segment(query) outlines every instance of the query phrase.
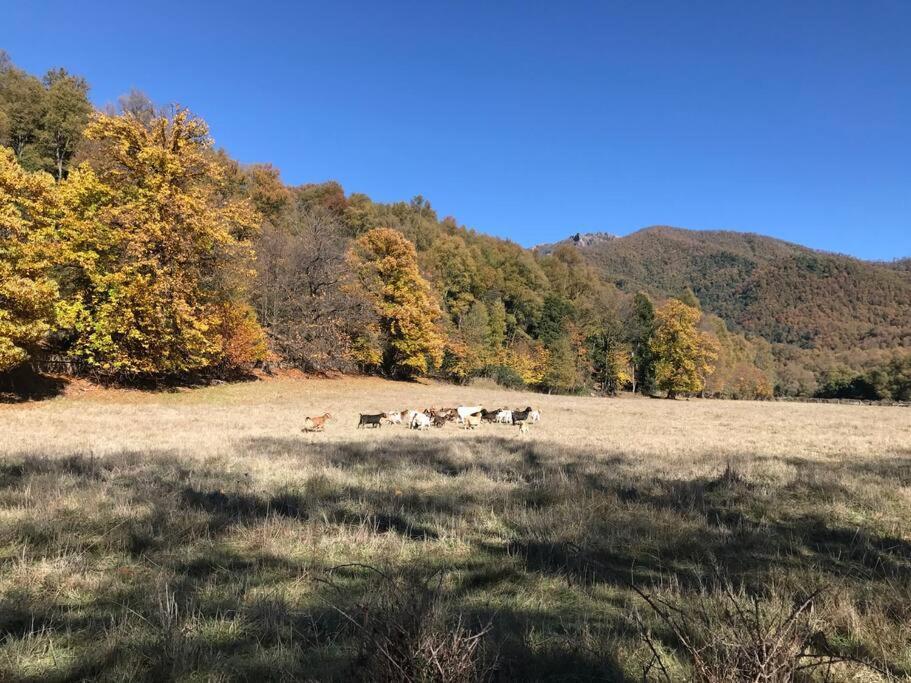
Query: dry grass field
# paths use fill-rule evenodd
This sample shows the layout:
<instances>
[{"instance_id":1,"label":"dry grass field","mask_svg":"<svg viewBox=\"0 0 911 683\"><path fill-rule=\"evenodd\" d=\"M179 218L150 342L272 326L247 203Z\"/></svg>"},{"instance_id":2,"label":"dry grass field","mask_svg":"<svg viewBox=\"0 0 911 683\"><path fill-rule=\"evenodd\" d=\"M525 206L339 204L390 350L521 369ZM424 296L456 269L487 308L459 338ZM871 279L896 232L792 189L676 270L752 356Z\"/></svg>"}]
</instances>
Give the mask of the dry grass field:
<instances>
[{"instance_id":1,"label":"dry grass field","mask_svg":"<svg viewBox=\"0 0 911 683\"><path fill-rule=\"evenodd\" d=\"M280 379L166 393L96 390L41 402L0 406L0 680L684 680L827 680L882 680L911 677L911 409L861 406L540 396L480 387L394 383L373 379L315 380ZM484 424L474 432L447 426L420 433L397 427L357 431L357 413L458 403L540 408L543 420L524 435L512 426ZM337 417L322 434L302 434L303 417L328 411Z\"/></svg>"}]
</instances>

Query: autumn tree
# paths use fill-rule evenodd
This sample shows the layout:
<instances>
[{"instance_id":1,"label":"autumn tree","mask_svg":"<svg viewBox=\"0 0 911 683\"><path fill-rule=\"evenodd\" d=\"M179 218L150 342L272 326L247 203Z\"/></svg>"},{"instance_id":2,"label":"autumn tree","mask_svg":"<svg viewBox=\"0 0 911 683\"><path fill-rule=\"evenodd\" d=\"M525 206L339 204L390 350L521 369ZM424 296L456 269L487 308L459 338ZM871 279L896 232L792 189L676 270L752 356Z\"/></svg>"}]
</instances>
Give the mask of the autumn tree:
<instances>
[{"instance_id":1,"label":"autumn tree","mask_svg":"<svg viewBox=\"0 0 911 683\"><path fill-rule=\"evenodd\" d=\"M408 377L425 373L431 368L439 365L442 359L444 342L436 323L441 313L433 295L430 285L419 272L415 247L398 231L387 228L376 228L365 233L356 240L349 251L349 263L361 286L372 302L378 321L377 355L383 370L390 376Z\"/></svg>"},{"instance_id":2,"label":"autumn tree","mask_svg":"<svg viewBox=\"0 0 911 683\"><path fill-rule=\"evenodd\" d=\"M64 298L60 308L62 325L69 342L69 352L94 372L119 378L170 375L228 366L244 367L261 357L265 351L261 332L245 301L251 254L250 240L259 226L259 219L249 202L228 197L224 168L213 153L206 123L179 108L169 117L157 117L147 124L135 116L95 115L84 133L96 146L91 162L74 169L60 187L65 210L59 233L64 246L59 269Z\"/></svg>"},{"instance_id":3,"label":"autumn tree","mask_svg":"<svg viewBox=\"0 0 911 683\"><path fill-rule=\"evenodd\" d=\"M342 225L335 215L318 206L308 206L302 201L292 201L274 221L267 221L256 241L256 277L253 289L255 308L275 350L285 362L308 371L346 370L353 368L354 350L350 343L373 321L370 304L357 288L351 287L345 256L347 246Z\"/></svg>"},{"instance_id":4,"label":"autumn tree","mask_svg":"<svg viewBox=\"0 0 911 683\"><path fill-rule=\"evenodd\" d=\"M700 311L676 299L671 299L656 312L654 333L651 338L649 348L655 359L655 377L658 388L666 392L669 399L683 393L697 393L702 390L706 377L713 369L712 361L718 356L711 341L697 328L700 318Z\"/></svg>"},{"instance_id":5,"label":"autumn tree","mask_svg":"<svg viewBox=\"0 0 911 683\"><path fill-rule=\"evenodd\" d=\"M11 150L0 148L0 372L6 371L28 359L30 351L42 341L50 329L57 290L53 282L48 278L50 247L55 211L53 179L48 174L41 172L29 173L22 169Z\"/></svg>"}]
</instances>

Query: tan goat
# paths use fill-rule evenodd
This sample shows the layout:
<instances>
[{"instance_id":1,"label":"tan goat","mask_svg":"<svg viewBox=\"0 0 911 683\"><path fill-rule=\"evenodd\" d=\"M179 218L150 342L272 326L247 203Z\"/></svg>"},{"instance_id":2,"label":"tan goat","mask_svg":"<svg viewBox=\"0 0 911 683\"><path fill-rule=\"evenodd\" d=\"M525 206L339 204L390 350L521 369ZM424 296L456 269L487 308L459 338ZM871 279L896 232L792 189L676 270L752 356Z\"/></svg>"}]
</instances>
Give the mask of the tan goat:
<instances>
[{"instance_id":1,"label":"tan goat","mask_svg":"<svg viewBox=\"0 0 911 683\"><path fill-rule=\"evenodd\" d=\"M330 413L327 412L319 416L311 416L305 417L303 432L322 432L327 422L333 419Z\"/></svg>"},{"instance_id":2,"label":"tan goat","mask_svg":"<svg viewBox=\"0 0 911 683\"><path fill-rule=\"evenodd\" d=\"M479 426L481 422L481 418L480 414L473 414L464 416L464 429L475 429Z\"/></svg>"}]
</instances>

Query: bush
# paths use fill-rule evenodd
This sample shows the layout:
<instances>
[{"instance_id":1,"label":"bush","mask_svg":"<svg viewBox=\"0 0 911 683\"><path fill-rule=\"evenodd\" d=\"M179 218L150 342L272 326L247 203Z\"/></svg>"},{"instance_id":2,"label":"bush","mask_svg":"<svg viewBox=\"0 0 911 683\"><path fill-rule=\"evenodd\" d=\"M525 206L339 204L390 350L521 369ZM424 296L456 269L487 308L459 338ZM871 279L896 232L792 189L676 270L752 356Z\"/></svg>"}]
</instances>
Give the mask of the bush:
<instances>
[{"instance_id":1,"label":"bush","mask_svg":"<svg viewBox=\"0 0 911 683\"><path fill-rule=\"evenodd\" d=\"M359 638L359 655L352 678L374 682L428 682L455 683L488 680L493 672L495 661L486 650L486 640L490 624L476 630L466 628L462 616L449 614L442 588L443 574L414 571L385 571L365 566L374 577L366 594L367 598L347 620L356 628Z\"/></svg>"},{"instance_id":2,"label":"bush","mask_svg":"<svg viewBox=\"0 0 911 683\"><path fill-rule=\"evenodd\" d=\"M516 370L506 366L496 366L489 369L491 378L500 386L512 389L520 389L526 386L522 378Z\"/></svg>"},{"instance_id":3,"label":"bush","mask_svg":"<svg viewBox=\"0 0 911 683\"><path fill-rule=\"evenodd\" d=\"M707 683L723 683L731 681L764 681L768 683L785 683L817 673L830 680L833 664L848 664L880 672L877 668L848 654L835 651L825 635L826 621L814 608L824 590L818 589L808 593L759 595L735 588L722 577L718 577L721 591L706 591L696 600L681 601L670 595L648 594L634 587L685 654L692 669L691 680ZM663 653L662 644L639 617L639 626L652 655L642 678L677 679Z\"/></svg>"}]
</instances>

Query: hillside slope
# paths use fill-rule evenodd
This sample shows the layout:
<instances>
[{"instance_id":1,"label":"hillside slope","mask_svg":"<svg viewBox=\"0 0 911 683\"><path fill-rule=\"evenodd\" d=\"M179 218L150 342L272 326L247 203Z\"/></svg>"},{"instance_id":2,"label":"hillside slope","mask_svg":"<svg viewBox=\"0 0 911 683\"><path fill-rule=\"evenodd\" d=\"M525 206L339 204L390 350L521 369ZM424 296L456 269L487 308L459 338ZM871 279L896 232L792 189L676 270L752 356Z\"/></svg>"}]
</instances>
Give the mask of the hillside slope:
<instances>
[{"instance_id":1,"label":"hillside slope","mask_svg":"<svg viewBox=\"0 0 911 683\"><path fill-rule=\"evenodd\" d=\"M646 228L625 237L591 242L569 239L606 279L626 291L643 290L661 296L675 296L690 287L706 309L722 317L733 329L762 336L771 342L809 349L840 351L911 347L911 273L893 265L880 264L822 252L760 235L721 231L694 231L662 226Z\"/></svg>"}]
</instances>

